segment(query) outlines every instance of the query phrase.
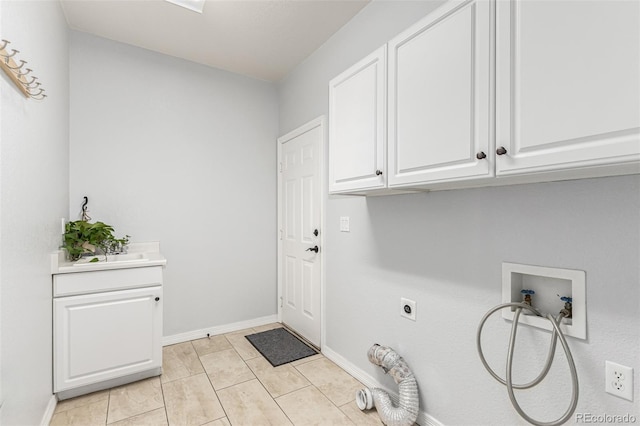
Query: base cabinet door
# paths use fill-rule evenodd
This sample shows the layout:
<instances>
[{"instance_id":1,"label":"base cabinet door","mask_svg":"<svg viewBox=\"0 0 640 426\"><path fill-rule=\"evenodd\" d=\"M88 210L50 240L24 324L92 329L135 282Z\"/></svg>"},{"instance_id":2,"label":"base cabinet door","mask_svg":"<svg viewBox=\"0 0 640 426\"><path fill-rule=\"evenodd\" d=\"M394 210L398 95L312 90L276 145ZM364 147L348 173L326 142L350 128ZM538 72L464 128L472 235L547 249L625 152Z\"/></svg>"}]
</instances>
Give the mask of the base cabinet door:
<instances>
[{"instance_id":1,"label":"base cabinet door","mask_svg":"<svg viewBox=\"0 0 640 426\"><path fill-rule=\"evenodd\" d=\"M54 393L160 367L162 360L161 345L162 329L162 286L151 287L74 296L55 298L53 303L54 319Z\"/></svg>"},{"instance_id":2,"label":"base cabinet door","mask_svg":"<svg viewBox=\"0 0 640 426\"><path fill-rule=\"evenodd\" d=\"M497 1L496 87L497 91L496 128L496 173L500 176L632 163L640 159L640 1Z\"/></svg>"},{"instance_id":3,"label":"base cabinet door","mask_svg":"<svg viewBox=\"0 0 640 426\"><path fill-rule=\"evenodd\" d=\"M385 172L386 160L386 45L366 57L333 79L329 85L329 192L334 193L382 188L386 186Z\"/></svg>"},{"instance_id":4,"label":"base cabinet door","mask_svg":"<svg viewBox=\"0 0 640 426\"><path fill-rule=\"evenodd\" d=\"M491 132L492 103L491 56L493 2L468 0L449 2L389 42L389 103L388 107L389 133L389 172L388 181L389 187L489 177L493 176L493 164Z\"/></svg>"}]
</instances>

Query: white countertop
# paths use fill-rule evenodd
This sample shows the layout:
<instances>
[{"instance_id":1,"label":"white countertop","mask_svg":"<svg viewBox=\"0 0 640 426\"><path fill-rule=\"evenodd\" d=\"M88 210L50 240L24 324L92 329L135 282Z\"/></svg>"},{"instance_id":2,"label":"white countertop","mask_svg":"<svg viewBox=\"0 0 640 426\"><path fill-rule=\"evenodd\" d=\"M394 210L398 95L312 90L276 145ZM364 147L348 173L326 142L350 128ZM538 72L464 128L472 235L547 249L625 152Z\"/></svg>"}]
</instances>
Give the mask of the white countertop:
<instances>
[{"instance_id":1,"label":"white countertop","mask_svg":"<svg viewBox=\"0 0 640 426\"><path fill-rule=\"evenodd\" d=\"M160 253L159 246L159 242L148 242L146 243L130 243L128 247L128 253L122 258L136 257L131 255L140 254L139 258L131 260L121 260L102 261L91 263L83 263L71 262L66 259L66 252L63 250L59 250L51 254L51 274L61 274L115 269L121 269L136 268L154 266L162 266L166 265L166 258ZM96 256L100 258L104 258L104 256ZM115 255L116 260L118 255Z\"/></svg>"}]
</instances>

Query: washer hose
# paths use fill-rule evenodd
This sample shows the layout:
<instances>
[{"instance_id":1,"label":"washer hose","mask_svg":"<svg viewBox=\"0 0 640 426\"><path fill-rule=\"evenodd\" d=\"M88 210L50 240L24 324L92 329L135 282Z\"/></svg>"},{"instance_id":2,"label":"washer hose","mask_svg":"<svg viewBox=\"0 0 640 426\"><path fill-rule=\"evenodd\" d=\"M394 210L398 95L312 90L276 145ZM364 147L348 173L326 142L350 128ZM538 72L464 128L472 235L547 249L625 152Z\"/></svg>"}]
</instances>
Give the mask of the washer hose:
<instances>
[{"instance_id":1,"label":"washer hose","mask_svg":"<svg viewBox=\"0 0 640 426\"><path fill-rule=\"evenodd\" d=\"M565 337L558 326L565 314L562 310L556 319L550 313L545 317L536 309L527 304L514 302L501 304L488 311L480 322L477 333L477 349L481 360L485 368L497 381L506 386L512 404L516 411L529 423L539 426L554 426L564 424L573 414L577 405L579 390L577 372L573 358ZM513 389L528 389L540 383L546 376L550 369L555 351L557 339L559 339L567 358L572 380L572 396L570 406L562 417L554 421L544 422L533 419L525 413L516 400ZM540 374L532 382L525 384L513 384L512 379L512 369L517 327L522 309L526 309L541 317L548 319L553 327L550 346L545 364ZM481 345L481 333L485 322L493 313L507 307L516 307L510 337L507 357L506 376L504 380L490 368L484 356Z\"/></svg>"}]
</instances>

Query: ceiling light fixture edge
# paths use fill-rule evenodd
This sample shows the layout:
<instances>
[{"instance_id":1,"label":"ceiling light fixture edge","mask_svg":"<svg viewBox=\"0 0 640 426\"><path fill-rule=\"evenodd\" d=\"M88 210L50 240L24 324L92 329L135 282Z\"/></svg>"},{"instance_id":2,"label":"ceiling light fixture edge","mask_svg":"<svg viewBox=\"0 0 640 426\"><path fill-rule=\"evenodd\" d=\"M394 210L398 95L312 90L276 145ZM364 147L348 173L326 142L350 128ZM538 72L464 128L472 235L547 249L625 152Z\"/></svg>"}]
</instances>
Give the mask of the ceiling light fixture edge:
<instances>
[{"instance_id":1,"label":"ceiling light fixture edge","mask_svg":"<svg viewBox=\"0 0 640 426\"><path fill-rule=\"evenodd\" d=\"M165 0L165 1L198 13L203 13L203 9L205 4L205 0Z\"/></svg>"}]
</instances>

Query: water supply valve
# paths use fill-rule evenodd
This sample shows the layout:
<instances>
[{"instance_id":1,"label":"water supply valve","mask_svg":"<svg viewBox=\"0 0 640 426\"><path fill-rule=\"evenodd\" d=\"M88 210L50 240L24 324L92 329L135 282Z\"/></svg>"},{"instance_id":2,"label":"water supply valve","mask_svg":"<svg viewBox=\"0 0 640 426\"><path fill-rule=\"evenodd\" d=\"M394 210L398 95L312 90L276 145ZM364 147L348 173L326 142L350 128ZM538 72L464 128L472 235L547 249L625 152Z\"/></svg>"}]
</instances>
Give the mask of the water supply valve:
<instances>
[{"instance_id":1,"label":"water supply valve","mask_svg":"<svg viewBox=\"0 0 640 426\"><path fill-rule=\"evenodd\" d=\"M521 289L521 294L523 294L523 299L522 303L532 306L532 298L531 296L535 294L535 291L530 289L523 289L522 291Z\"/></svg>"},{"instance_id":2,"label":"water supply valve","mask_svg":"<svg viewBox=\"0 0 640 426\"><path fill-rule=\"evenodd\" d=\"M572 318L572 301L573 303L572 297L564 296L561 297L558 295L563 302L564 302L564 306L563 309L561 309L560 313L566 318Z\"/></svg>"}]
</instances>

